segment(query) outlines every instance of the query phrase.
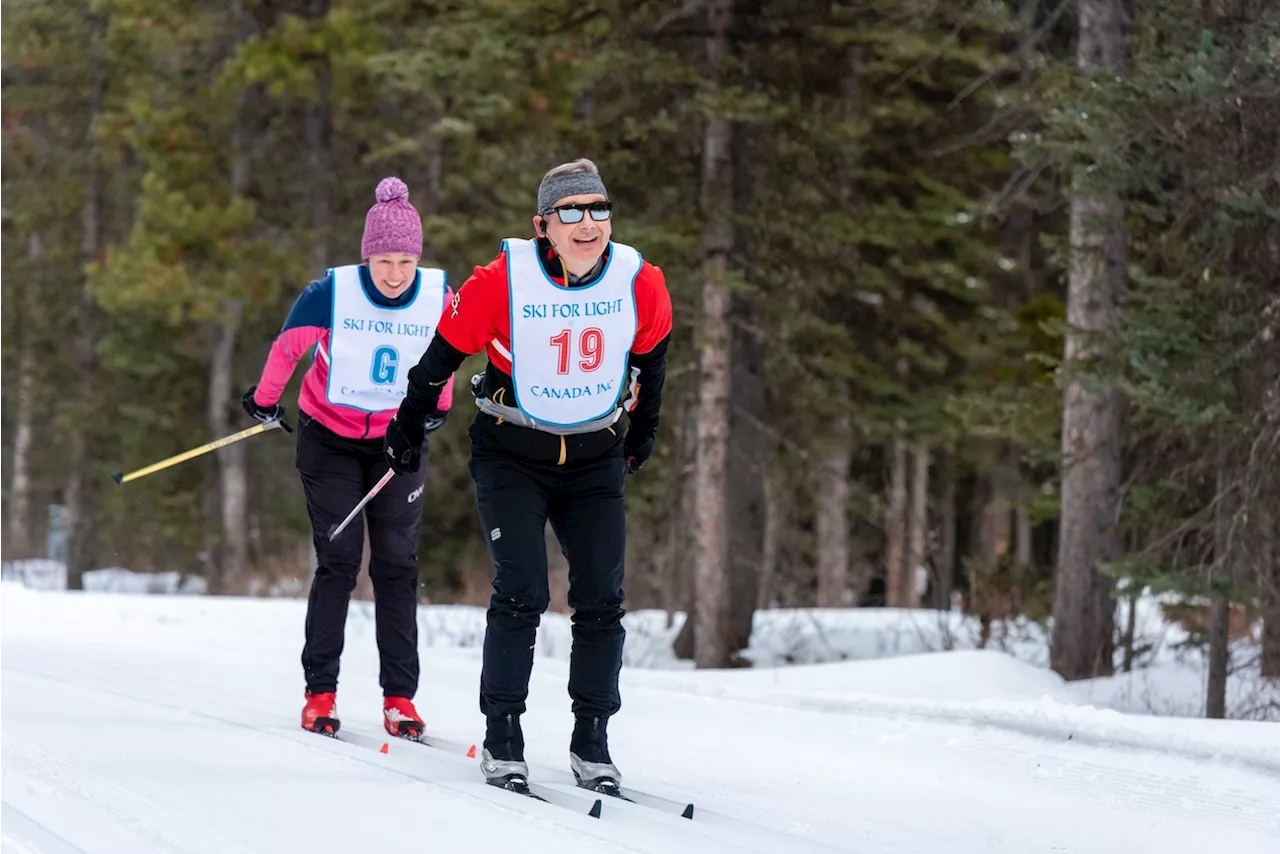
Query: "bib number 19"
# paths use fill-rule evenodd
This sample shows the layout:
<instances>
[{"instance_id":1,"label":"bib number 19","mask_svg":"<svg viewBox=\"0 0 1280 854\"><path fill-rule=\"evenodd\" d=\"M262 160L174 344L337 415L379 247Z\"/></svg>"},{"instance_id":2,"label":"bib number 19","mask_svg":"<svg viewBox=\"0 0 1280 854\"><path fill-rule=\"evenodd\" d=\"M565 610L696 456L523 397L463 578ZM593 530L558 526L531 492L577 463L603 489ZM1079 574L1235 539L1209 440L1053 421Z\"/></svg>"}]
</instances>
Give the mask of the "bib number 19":
<instances>
[{"instance_id":1,"label":"bib number 19","mask_svg":"<svg viewBox=\"0 0 1280 854\"><path fill-rule=\"evenodd\" d=\"M578 363L579 369L584 372L592 372L599 368L603 359L604 334L599 328L591 327L582 331L579 337L578 350L581 357ZM572 330L566 329L550 338L551 345L557 349L557 373L562 375L569 374L572 345Z\"/></svg>"}]
</instances>

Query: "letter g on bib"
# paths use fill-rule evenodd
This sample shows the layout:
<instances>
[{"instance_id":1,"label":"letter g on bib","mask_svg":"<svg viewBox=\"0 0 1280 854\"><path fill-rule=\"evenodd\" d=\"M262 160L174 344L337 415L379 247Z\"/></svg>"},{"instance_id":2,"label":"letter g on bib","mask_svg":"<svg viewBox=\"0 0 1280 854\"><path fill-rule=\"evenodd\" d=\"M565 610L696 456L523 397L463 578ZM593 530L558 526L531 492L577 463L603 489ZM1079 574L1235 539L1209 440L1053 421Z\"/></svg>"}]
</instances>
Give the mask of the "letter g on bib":
<instances>
[{"instance_id":1,"label":"letter g on bib","mask_svg":"<svg viewBox=\"0 0 1280 854\"><path fill-rule=\"evenodd\" d=\"M395 347L384 345L375 349L372 359L371 378L375 384L384 385L390 385L395 383L399 360L399 353Z\"/></svg>"}]
</instances>

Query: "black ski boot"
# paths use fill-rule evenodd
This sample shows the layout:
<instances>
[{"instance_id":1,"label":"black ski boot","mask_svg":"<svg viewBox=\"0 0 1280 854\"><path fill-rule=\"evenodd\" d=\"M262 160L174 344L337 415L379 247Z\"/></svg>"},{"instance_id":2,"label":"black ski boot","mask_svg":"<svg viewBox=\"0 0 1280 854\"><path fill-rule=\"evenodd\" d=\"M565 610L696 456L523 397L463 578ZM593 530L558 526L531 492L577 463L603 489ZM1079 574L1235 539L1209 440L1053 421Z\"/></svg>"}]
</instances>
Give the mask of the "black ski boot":
<instances>
[{"instance_id":1,"label":"black ski boot","mask_svg":"<svg viewBox=\"0 0 1280 854\"><path fill-rule=\"evenodd\" d=\"M572 771L580 787L607 794L615 794L620 790L621 775L610 756L607 743L607 717L580 717L576 718L570 746L570 762Z\"/></svg>"},{"instance_id":2,"label":"black ski boot","mask_svg":"<svg viewBox=\"0 0 1280 854\"><path fill-rule=\"evenodd\" d=\"M517 790L527 788L528 767L523 755L524 741L518 717L513 714L488 718L481 765L482 771L488 783L499 787Z\"/></svg>"}]
</instances>

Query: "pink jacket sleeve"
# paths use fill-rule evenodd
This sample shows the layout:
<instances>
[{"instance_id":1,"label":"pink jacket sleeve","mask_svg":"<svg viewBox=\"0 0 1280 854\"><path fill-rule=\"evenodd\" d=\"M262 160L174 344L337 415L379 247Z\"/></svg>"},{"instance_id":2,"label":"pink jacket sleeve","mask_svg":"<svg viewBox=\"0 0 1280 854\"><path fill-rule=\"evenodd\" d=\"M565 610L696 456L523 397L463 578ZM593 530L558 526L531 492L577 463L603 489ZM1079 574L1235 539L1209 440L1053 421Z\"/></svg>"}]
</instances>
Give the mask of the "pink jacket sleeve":
<instances>
[{"instance_id":1,"label":"pink jacket sleeve","mask_svg":"<svg viewBox=\"0 0 1280 854\"><path fill-rule=\"evenodd\" d=\"M278 402L300 359L323 338L327 330L316 326L297 326L283 330L275 340L265 364L254 395L255 402L262 406L271 406Z\"/></svg>"}]
</instances>

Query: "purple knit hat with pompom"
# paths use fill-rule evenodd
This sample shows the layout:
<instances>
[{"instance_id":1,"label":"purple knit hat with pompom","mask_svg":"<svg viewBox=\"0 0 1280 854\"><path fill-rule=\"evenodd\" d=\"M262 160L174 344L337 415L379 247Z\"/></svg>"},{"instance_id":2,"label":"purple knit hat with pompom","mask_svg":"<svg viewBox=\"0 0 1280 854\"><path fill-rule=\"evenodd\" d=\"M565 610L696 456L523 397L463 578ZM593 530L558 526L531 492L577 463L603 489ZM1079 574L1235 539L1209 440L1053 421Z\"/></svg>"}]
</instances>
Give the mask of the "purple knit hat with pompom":
<instances>
[{"instance_id":1,"label":"purple knit hat with pompom","mask_svg":"<svg viewBox=\"0 0 1280 854\"><path fill-rule=\"evenodd\" d=\"M361 248L361 259L368 259L375 255L394 253L405 253L421 257L423 245L422 221L418 211L408 202L408 186L397 177L388 177L380 181L375 192L376 202L367 213Z\"/></svg>"}]
</instances>

